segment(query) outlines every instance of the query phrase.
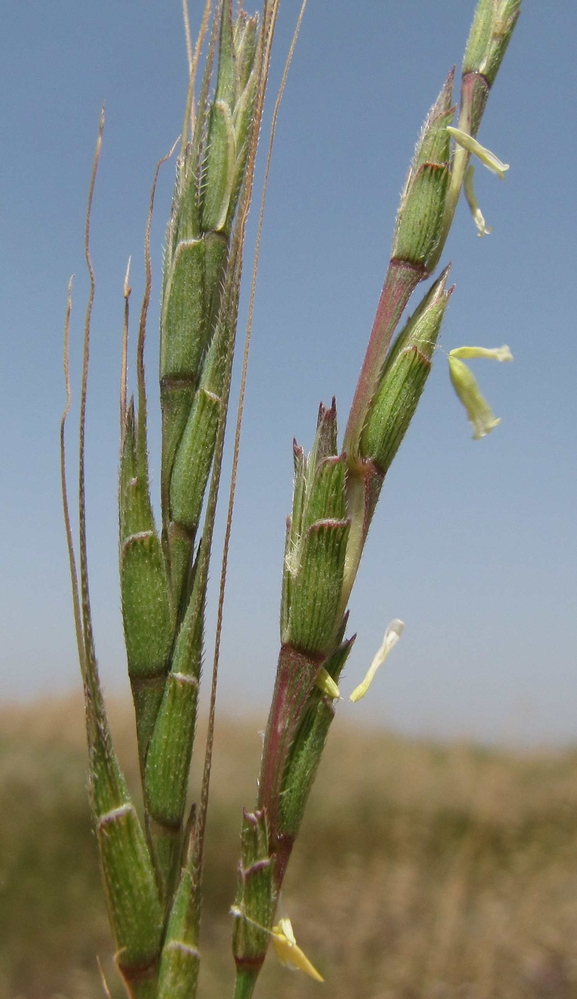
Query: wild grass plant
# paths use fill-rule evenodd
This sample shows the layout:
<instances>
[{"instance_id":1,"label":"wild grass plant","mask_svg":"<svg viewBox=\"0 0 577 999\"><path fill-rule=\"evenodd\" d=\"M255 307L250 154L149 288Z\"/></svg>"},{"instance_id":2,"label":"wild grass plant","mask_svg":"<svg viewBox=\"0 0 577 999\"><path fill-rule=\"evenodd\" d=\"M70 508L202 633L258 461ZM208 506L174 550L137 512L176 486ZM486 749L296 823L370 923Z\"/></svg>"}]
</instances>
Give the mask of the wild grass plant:
<instances>
[{"instance_id":1,"label":"wild grass plant","mask_svg":"<svg viewBox=\"0 0 577 999\"><path fill-rule=\"evenodd\" d=\"M79 531L77 564L67 499L64 430L70 399L67 358L71 303L70 290L65 332L68 405L62 425L62 475L78 649L84 687L90 771L90 799L118 967L128 994L138 999L196 996L201 956L200 923L223 601L246 372L245 354L219 598L208 718L199 801L187 801L205 637L206 597L228 409L246 231L279 0L266 0L260 20L222 0L214 7L207 1L197 45L188 38L190 81L165 248L161 306L159 375L161 420L160 526L156 524L150 488L144 348L150 293L150 227L156 179L153 186L145 244L146 285L139 323L134 397L128 392L129 273L126 277L120 408L119 539L121 596L128 670L134 703L144 821L140 819L113 744L98 673L90 605L85 516L85 430L94 276L90 254L90 217L104 125L101 121L90 188L85 243L91 290L86 314L79 433ZM381 488L423 393L450 293L446 266L397 334L396 330L417 285L431 278L439 264L462 189L466 194L479 235L489 232L474 195L472 154L502 179L508 167L476 140L489 94L519 15L521 0L480 0L465 50L458 109L453 102L454 70L450 71L424 123L401 197L389 265L341 446L338 442L336 403L320 407L311 454L295 443L293 505L287 524L281 603L281 642L273 697L265 734L255 807L243 812L236 895L231 906L236 999L251 997L271 941L281 962L323 980L296 941L290 920L279 908L280 892L340 694L338 683L355 638L347 637L348 604ZM449 374L478 439L498 424L464 359L480 357L511 360L508 348L465 346L449 353ZM403 622L392 621L369 672L350 697L364 697L374 674L402 633ZM197 98L196 80L206 50ZM269 156L279 102L274 109Z\"/></svg>"}]
</instances>

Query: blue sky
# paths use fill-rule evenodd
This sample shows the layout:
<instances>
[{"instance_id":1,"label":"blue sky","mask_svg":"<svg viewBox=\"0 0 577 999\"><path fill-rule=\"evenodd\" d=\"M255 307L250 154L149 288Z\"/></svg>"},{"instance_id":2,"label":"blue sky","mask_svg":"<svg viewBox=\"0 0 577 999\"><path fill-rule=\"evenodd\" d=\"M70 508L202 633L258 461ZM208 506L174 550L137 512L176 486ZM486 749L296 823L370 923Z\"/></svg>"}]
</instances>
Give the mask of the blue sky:
<instances>
[{"instance_id":1,"label":"blue sky","mask_svg":"<svg viewBox=\"0 0 577 999\"><path fill-rule=\"evenodd\" d=\"M445 350L466 343L511 346L514 365L477 362L475 371L502 424L488 438L474 443L439 353L418 414L388 477L351 604L351 629L359 634L342 689L346 695L362 677L391 617L405 620L406 632L364 702L341 704L341 717L412 733L516 741L574 741L577 736L575 483L575 219L574 46L577 12L570 0L548 5L527 1L488 106L479 138L512 166L504 183L478 168L477 193L493 234L479 241L465 206L461 206L442 261L452 260L455 288L441 338ZM66 283L75 272L73 360L77 377L86 286L82 250L84 204L100 106L106 100L107 124L93 217L93 254L97 278L88 434L89 544L98 653L107 690L126 689L116 566L117 393L123 280L127 257L133 254L133 304L142 288L142 235L153 168L180 132L187 73L179 2L104 0L92 5L65 0L19 4L3 1L0 63L2 86L0 357L2 547L0 697L10 699L66 690L78 682L58 483L58 423L63 402L61 349ZM422 121L453 62L460 63L474 4L451 0L397 3L310 0L281 112L265 224L227 601L221 695L223 706L264 712L274 678L284 521L291 505L291 437L310 448L318 404L336 394L343 428L388 259L398 197ZM173 176L172 164L162 175L153 232L156 291ZM153 412L152 469L158 471L156 400L157 299L149 325L148 364ZM297 8L285 0L278 35L271 93L279 77Z\"/></svg>"}]
</instances>

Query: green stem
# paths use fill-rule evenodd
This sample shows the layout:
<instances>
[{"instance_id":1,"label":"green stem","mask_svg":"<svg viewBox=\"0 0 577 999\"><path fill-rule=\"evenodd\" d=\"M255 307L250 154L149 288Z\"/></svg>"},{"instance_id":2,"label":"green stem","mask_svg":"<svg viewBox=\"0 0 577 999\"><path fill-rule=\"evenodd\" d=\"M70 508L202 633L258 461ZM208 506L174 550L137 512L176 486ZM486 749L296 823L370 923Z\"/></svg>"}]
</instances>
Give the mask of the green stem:
<instances>
[{"instance_id":1,"label":"green stem","mask_svg":"<svg viewBox=\"0 0 577 999\"><path fill-rule=\"evenodd\" d=\"M350 464L354 464L358 457L359 440L394 330L417 284L429 275L424 267L406 261L393 259L390 262L378 305L367 350L357 385L344 437L343 448Z\"/></svg>"},{"instance_id":2,"label":"green stem","mask_svg":"<svg viewBox=\"0 0 577 999\"><path fill-rule=\"evenodd\" d=\"M351 528L349 536L339 611L341 617L345 612L359 566L366 536L366 519L365 478L362 471L350 468L347 483L348 514L351 521Z\"/></svg>"},{"instance_id":3,"label":"green stem","mask_svg":"<svg viewBox=\"0 0 577 999\"><path fill-rule=\"evenodd\" d=\"M257 968L241 968L237 969L235 982L234 999L251 999L261 969L261 965Z\"/></svg>"},{"instance_id":4,"label":"green stem","mask_svg":"<svg viewBox=\"0 0 577 999\"><path fill-rule=\"evenodd\" d=\"M131 979L124 978L124 983L127 991L131 999L157 999L157 990L158 986L157 969L154 972L150 977L144 977L141 979L135 977Z\"/></svg>"},{"instance_id":5,"label":"green stem","mask_svg":"<svg viewBox=\"0 0 577 999\"><path fill-rule=\"evenodd\" d=\"M479 73L471 72L463 75L461 89L461 104L458 121L458 128L476 137L489 93L489 86L485 78ZM444 248L454 217L464 180L465 174L471 156L463 147L455 145L451 169L451 180L446 202L443 224L435 254L430 263L431 272L436 267Z\"/></svg>"}]
</instances>

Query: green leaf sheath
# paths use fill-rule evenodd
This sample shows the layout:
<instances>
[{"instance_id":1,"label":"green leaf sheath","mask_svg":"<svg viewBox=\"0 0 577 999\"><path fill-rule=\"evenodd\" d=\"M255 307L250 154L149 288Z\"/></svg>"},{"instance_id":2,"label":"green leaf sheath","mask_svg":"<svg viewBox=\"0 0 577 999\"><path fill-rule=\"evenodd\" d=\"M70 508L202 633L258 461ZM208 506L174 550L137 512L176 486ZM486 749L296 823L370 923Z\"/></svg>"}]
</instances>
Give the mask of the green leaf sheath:
<instances>
[{"instance_id":1,"label":"green leaf sheath","mask_svg":"<svg viewBox=\"0 0 577 999\"><path fill-rule=\"evenodd\" d=\"M287 633L292 599L292 582L294 574L294 569L298 559L298 549L300 542L300 529L302 521L303 506L306 493L306 458L304 450L295 440L293 444L293 455L294 475L292 516L287 517L286 526L281 603L281 636Z\"/></svg>"},{"instance_id":2,"label":"green leaf sheath","mask_svg":"<svg viewBox=\"0 0 577 999\"><path fill-rule=\"evenodd\" d=\"M184 615L178 626L172 654L170 675L178 679L178 696L171 697L167 686L147 759L145 778L145 800L152 820L149 827L154 843L153 850L159 864L162 882L169 891L178 857L181 825L185 807L186 785L194 734L196 695L191 689L191 680L199 680L202 655L203 619L207 572L197 570L201 548L197 548L195 563L187 573L187 584L184 590ZM228 310L219 323L204 366L201 386L189 417L189 427L198 417L206 423L212 419L212 432L215 440L218 427L217 399L214 388L222 392L227 380L230 361L230 341L234 334L238 301L235 284L225 293ZM184 534L189 528L191 484L202 476L208 477L212 453L194 446L194 434L189 441L186 430L173 467L172 484L174 488L175 503L182 501L180 521L169 524L169 536L173 541L173 552L179 553L178 543L185 547L191 536ZM162 764L164 740L181 742L181 765L168 770ZM160 772L164 775L160 781L154 776ZM179 492L182 481L186 484Z\"/></svg>"},{"instance_id":3,"label":"green leaf sheath","mask_svg":"<svg viewBox=\"0 0 577 999\"><path fill-rule=\"evenodd\" d=\"M358 446L358 461L349 467L347 481L347 505L351 526L348 542L340 608L344 613L352 589L372 519L386 474L404 438L418 405L431 368L431 360L452 289L446 290L449 266L430 289L396 338L387 356L368 409Z\"/></svg>"},{"instance_id":4,"label":"green leaf sheath","mask_svg":"<svg viewBox=\"0 0 577 999\"><path fill-rule=\"evenodd\" d=\"M452 101L454 71L451 71L423 126L402 195L397 217L391 258L423 266L426 277L431 271L430 259L437 247L441 231L449 178L450 136L445 127L453 122L454 112Z\"/></svg>"},{"instance_id":5,"label":"green leaf sheath","mask_svg":"<svg viewBox=\"0 0 577 999\"><path fill-rule=\"evenodd\" d=\"M163 699L147 757L146 770L147 813L157 868L161 874L163 897L168 897L173 887L174 874L181 848L182 824L185 807L189 772L197 709L198 681L197 677L171 672L168 677Z\"/></svg>"},{"instance_id":6,"label":"green leaf sheath","mask_svg":"<svg viewBox=\"0 0 577 999\"><path fill-rule=\"evenodd\" d=\"M192 555L208 477L213 458L219 414L218 406L222 383L209 387L204 376L213 342L224 325L223 290L230 281L230 237L246 169L257 82L256 60L257 21L242 12L233 23L230 5L225 2L222 12L217 83L214 101L198 108L198 122L193 141L187 144L178 168L172 212L167 235L161 318L160 375L163 447L161 477L163 523L173 600L180 614L184 613ZM211 404L207 403L206 391L216 395Z\"/></svg>"},{"instance_id":7,"label":"green leaf sheath","mask_svg":"<svg viewBox=\"0 0 577 999\"><path fill-rule=\"evenodd\" d=\"M462 66L462 76L458 127L473 136L477 135L491 89L512 36L514 28L520 14L521 0L479 0L468 39ZM451 164L451 179L441 236L433 264L438 262L455 213L469 159L469 153L461 147L454 148Z\"/></svg>"},{"instance_id":8,"label":"green leaf sheath","mask_svg":"<svg viewBox=\"0 0 577 999\"><path fill-rule=\"evenodd\" d=\"M272 704L266 731L259 781L259 808L264 810L267 816L269 835L269 848L273 861L273 884L275 901L281 888L286 868L316 773L326 738L334 713L331 699L316 687L315 680L322 665L337 682L355 639L341 640L346 623L345 618L336 637L334 650L322 659L299 652L288 644L281 647Z\"/></svg>"},{"instance_id":9,"label":"green leaf sheath","mask_svg":"<svg viewBox=\"0 0 577 999\"><path fill-rule=\"evenodd\" d=\"M266 930L271 928L275 909L275 899L266 815L263 810L250 813L244 810L241 831L241 858L239 864L236 900L234 910L233 953L237 971L237 990L242 989L241 994L250 994L266 955L270 938Z\"/></svg>"},{"instance_id":10,"label":"green leaf sheath","mask_svg":"<svg viewBox=\"0 0 577 999\"><path fill-rule=\"evenodd\" d=\"M408 425L406 418L417 404L429 370L425 350L411 351L391 367L392 354L387 358L390 342L403 310L418 282L429 276L437 265L443 251L463 184L469 154L458 146L451 155L450 136L446 129L454 119L452 70L425 121L402 194L396 223L391 259L345 432L344 447L349 462L348 509L351 525L341 609L346 606L356 574L370 523L386 471L392 461ZM477 7L464 58L458 125L462 130L474 135L479 128L489 92L519 15L520 0L481 0ZM384 385L382 377L387 363L388 385Z\"/></svg>"},{"instance_id":11,"label":"green leaf sheath","mask_svg":"<svg viewBox=\"0 0 577 999\"><path fill-rule=\"evenodd\" d=\"M297 650L292 645L282 645L280 649L272 701L265 736L259 780L258 803L259 810L265 810L268 822L270 851L275 858L279 848L279 829L280 798L287 764L293 748L295 736L319 672L326 658L322 656L315 657ZM275 874L275 883L280 887Z\"/></svg>"},{"instance_id":12,"label":"green leaf sheath","mask_svg":"<svg viewBox=\"0 0 577 999\"><path fill-rule=\"evenodd\" d=\"M196 993L200 961L200 953L198 947L198 930L197 921L194 917L194 904L195 886L192 873L186 865L182 870L179 883L172 906L161 958L157 999L191 999Z\"/></svg>"},{"instance_id":13,"label":"green leaf sheath","mask_svg":"<svg viewBox=\"0 0 577 999\"><path fill-rule=\"evenodd\" d=\"M340 611L344 612L352 589L372 519L386 474L392 463L415 413L431 369L431 360L452 289L446 289L449 267L433 285L394 341L384 364L367 413L358 446L358 463L349 469L347 480L348 513L351 522L341 596Z\"/></svg>"},{"instance_id":14,"label":"green leaf sheath","mask_svg":"<svg viewBox=\"0 0 577 999\"><path fill-rule=\"evenodd\" d=\"M281 638L283 642L315 657L324 656L329 652L340 624L338 612L350 523L346 518L346 464L344 458L336 456L336 408L334 402L330 409L320 408L313 451L307 460L295 445L295 480L293 510L287 537L281 617L282 627Z\"/></svg>"},{"instance_id":15,"label":"green leaf sheath","mask_svg":"<svg viewBox=\"0 0 577 999\"><path fill-rule=\"evenodd\" d=\"M343 459L337 457L336 406L334 401L328 410L321 404L318 415L316 435L311 455L307 458L303 449L293 441L294 477L292 513L287 522L283 580L283 591L281 603L281 635L283 640L289 640L289 624L294 586L297 580L303 544L308 530L318 519L343 520L346 516L346 502L344 490L345 470Z\"/></svg>"},{"instance_id":16,"label":"green leaf sheath","mask_svg":"<svg viewBox=\"0 0 577 999\"><path fill-rule=\"evenodd\" d=\"M167 505L167 493L174 456L184 430L199 378L199 372L209 337L205 299L205 244L201 238L179 242L170 264L165 265L166 276L161 325L161 354L160 359L162 434L162 486L163 504Z\"/></svg>"},{"instance_id":17,"label":"green leaf sheath","mask_svg":"<svg viewBox=\"0 0 577 999\"><path fill-rule=\"evenodd\" d=\"M120 572L122 609L128 668L135 705L139 751L142 768L163 691L169 660L173 636L173 617L170 604L167 570L160 540L156 532L149 494L147 471L139 457L137 445L137 428L132 400L127 410L122 445L119 496L120 522Z\"/></svg>"},{"instance_id":18,"label":"green leaf sheath","mask_svg":"<svg viewBox=\"0 0 577 999\"><path fill-rule=\"evenodd\" d=\"M415 412L431 368L431 360L440 330L442 321L452 289L446 290L448 267L427 293L394 342L385 363L367 418L360 442L360 453L364 459L370 459L383 478L391 465Z\"/></svg>"},{"instance_id":19,"label":"green leaf sheath","mask_svg":"<svg viewBox=\"0 0 577 999\"><path fill-rule=\"evenodd\" d=\"M186 143L179 163L166 245L161 316L160 377L162 436L161 494L163 531L162 540L168 583L166 589L174 615L168 666L156 721L149 738L144 770L144 791L148 829L163 899L170 897L179 867L188 778L195 728L198 687L202 658L206 574L197 573L200 548L197 537L220 424L224 417L223 400L229 376L238 307L239 251L235 250L233 226L246 171L249 141L254 122L254 97L257 79L257 21L242 12L233 20L231 3L221 4L219 62L214 100L202 96L191 141Z\"/></svg>"},{"instance_id":20,"label":"green leaf sheath","mask_svg":"<svg viewBox=\"0 0 577 999\"><path fill-rule=\"evenodd\" d=\"M196 393L186 426L182 435L175 455L170 484L170 498L171 520L168 531L172 578L176 593L186 595L186 591L194 541L200 518L204 494L212 462L221 408L220 396L200 388Z\"/></svg>"},{"instance_id":21,"label":"green leaf sheath","mask_svg":"<svg viewBox=\"0 0 577 999\"><path fill-rule=\"evenodd\" d=\"M130 994L145 999L154 994L162 932L162 912L154 870L148 850L145 837L108 738L101 733L91 752L90 786L102 872L110 920L117 950L116 961Z\"/></svg>"},{"instance_id":22,"label":"green leaf sheath","mask_svg":"<svg viewBox=\"0 0 577 999\"><path fill-rule=\"evenodd\" d=\"M343 638L347 620L346 609L381 486L414 415L430 370L432 357L452 289L447 289L448 268L440 275L390 346L401 317L417 285L432 274L442 254L463 183L468 153L452 146L448 127L454 120L452 70L422 128L400 201L390 259L344 437L342 456L337 448L335 407L320 410L314 447L309 457L295 442L293 506L286 528L281 609L281 647L262 757L257 807L267 815L268 851L261 856L272 859L271 923L278 895L334 713L334 700L315 684L322 666L336 683L353 643ZM519 14L520 0L479 0L465 55L458 122L461 129L473 135L479 127L489 92ZM263 953L252 955L255 965L238 973L235 999L250 999L267 943L263 938Z\"/></svg>"},{"instance_id":23,"label":"green leaf sheath","mask_svg":"<svg viewBox=\"0 0 577 999\"><path fill-rule=\"evenodd\" d=\"M208 152L204 185L204 197L202 215L202 226L205 231L218 231L224 228L228 215L235 170L236 146L233 119L230 107L222 101L218 101L212 106L209 119Z\"/></svg>"},{"instance_id":24,"label":"green leaf sheath","mask_svg":"<svg viewBox=\"0 0 577 999\"><path fill-rule=\"evenodd\" d=\"M409 300L418 283L429 276L440 253L450 180L450 137L445 128L453 121L454 111L452 100L454 74L451 70L424 123L401 197L396 223L390 262L378 305L367 350L357 385L344 438L344 448L352 471L359 471L359 442L394 331Z\"/></svg>"},{"instance_id":25,"label":"green leaf sheath","mask_svg":"<svg viewBox=\"0 0 577 999\"><path fill-rule=\"evenodd\" d=\"M337 442L336 408L334 402L330 408L320 407L314 446L308 458L297 444L294 448L295 472L292 514L288 521L281 613L281 646L274 694L265 739L259 787L259 809L265 808L269 827L270 849L275 858L274 880L275 890L280 887L286 861L316 767L315 759L323 738L319 735L311 740L308 725L302 727L304 715L311 716L318 708L318 733L324 725L328 731L329 700L321 707L315 681L323 665L336 679L347 655L339 661L332 658L341 646L345 623L340 608L340 602L350 522L346 517L346 482L347 468L345 458L336 454ZM291 772L290 761L303 750L302 764ZM281 803L286 796L291 802L286 813L282 811ZM306 773L311 777L307 788Z\"/></svg>"},{"instance_id":26,"label":"green leaf sheath","mask_svg":"<svg viewBox=\"0 0 577 999\"><path fill-rule=\"evenodd\" d=\"M185 810L188 780L196 722L198 688L202 662L204 607L204 584L196 578L185 617L178 632L173 654L171 667L147 756L144 785L148 826L163 896L168 897L172 889L179 858L182 840L182 827Z\"/></svg>"},{"instance_id":27,"label":"green leaf sheath","mask_svg":"<svg viewBox=\"0 0 577 999\"><path fill-rule=\"evenodd\" d=\"M307 531L302 544L299 566L292 584L291 606L288 626L287 641L295 647L306 651L313 656L321 656L329 650L338 624L338 614L350 523L346 521L326 521L315 522Z\"/></svg>"},{"instance_id":28,"label":"green leaf sheath","mask_svg":"<svg viewBox=\"0 0 577 999\"><path fill-rule=\"evenodd\" d=\"M116 962L129 995L136 999L154 999L162 934L163 914L154 869L143 832L113 747L101 689L94 649L84 552L82 552L82 630L78 632L81 664L84 684L89 760L89 791L110 923L116 946Z\"/></svg>"},{"instance_id":29,"label":"green leaf sheath","mask_svg":"<svg viewBox=\"0 0 577 999\"><path fill-rule=\"evenodd\" d=\"M275 871L277 880L282 881L294 842L298 833L310 791L314 782L330 726L334 717L335 709L333 700L315 686L312 690L305 708L288 757L280 797L280 808L278 820L277 848L275 858ZM351 638L340 643L323 665L337 683L355 640Z\"/></svg>"},{"instance_id":30,"label":"green leaf sheath","mask_svg":"<svg viewBox=\"0 0 577 999\"><path fill-rule=\"evenodd\" d=\"M517 20L520 14L521 0L481 0L477 7L467 42L462 68L463 74L474 73L481 73L491 87L493 84L510 41Z\"/></svg>"},{"instance_id":31,"label":"green leaf sheath","mask_svg":"<svg viewBox=\"0 0 577 999\"><path fill-rule=\"evenodd\" d=\"M444 214L444 205L449 179L448 165L425 163L419 166L412 178L410 187L399 215L399 230L394 243L395 258L406 260L411 263L426 266L427 261L438 240Z\"/></svg>"}]
</instances>

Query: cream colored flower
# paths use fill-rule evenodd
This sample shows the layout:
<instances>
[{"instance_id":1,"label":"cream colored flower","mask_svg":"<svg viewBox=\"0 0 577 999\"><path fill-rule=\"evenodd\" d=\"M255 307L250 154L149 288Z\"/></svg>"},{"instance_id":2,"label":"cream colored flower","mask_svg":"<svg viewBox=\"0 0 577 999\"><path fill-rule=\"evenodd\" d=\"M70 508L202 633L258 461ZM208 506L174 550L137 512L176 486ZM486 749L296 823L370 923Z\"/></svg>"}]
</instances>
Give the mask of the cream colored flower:
<instances>
[{"instance_id":1,"label":"cream colored flower","mask_svg":"<svg viewBox=\"0 0 577 999\"><path fill-rule=\"evenodd\" d=\"M322 667L316 679L315 684L322 692L334 699L340 699L340 694L339 687L335 681L324 667Z\"/></svg>"},{"instance_id":2,"label":"cream colored flower","mask_svg":"<svg viewBox=\"0 0 577 999\"><path fill-rule=\"evenodd\" d=\"M456 393L466 410L469 419L474 429L473 439L480 439L485 436L496 426L500 423L500 419L495 417L489 405L482 395L476 380L470 369L463 363L462 358L491 358L501 362L514 360L508 345L497 348L487 348L472 346L465 346L451 350L448 356L450 378Z\"/></svg>"},{"instance_id":3,"label":"cream colored flower","mask_svg":"<svg viewBox=\"0 0 577 999\"><path fill-rule=\"evenodd\" d=\"M276 955L282 965L292 970L301 970L317 981L323 982L324 978L320 974L297 944L291 921L288 917L281 917L276 925L270 930L260 924L248 916L240 906L233 905L230 910L231 915L236 918L240 918L270 936L272 940Z\"/></svg>"},{"instance_id":4,"label":"cream colored flower","mask_svg":"<svg viewBox=\"0 0 577 999\"><path fill-rule=\"evenodd\" d=\"M466 132L451 126L447 126L447 130L457 143L468 152L477 156L485 166L503 180L506 172L509 168L509 164L503 163L497 156Z\"/></svg>"},{"instance_id":5,"label":"cream colored flower","mask_svg":"<svg viewBox=\"0 0 577 999\"><path fill-rule=\"evenodd\" d=\"M478 231L478 236L482 237L492 232L492 227L488 226L477 201L473 185L473 179L475 168L471 163L466 170L464 182L464 192L476 226Z\"/></svg>"},{"instance_id":6,"label":"cream colored flower","mask_svg":"<svg viewBox=\"0 0 577 999\"><path fill-rule=\"evenodd\" d=\"M378 669L385 661L404 631L404 622L399 619L393 619L387 627L381 646L375 655L363 681L354 689L350 696L350 700L355 702L363 697L367 692Z\"/></svg>"},{"instance_id":7,"label":"cream colored flower","mask_svg":"<svg viewBox=\"0 0 577 999\"><path fill-rule=\"evenodd\" d=\"M507 344L497 348L486 348L474 346L465 346L454 349L450 351L449 356L461 359L480 358L485 358L494 359L500 362L508 362L513 360L513 356Z\"/></svg>"},{"instance_id":8,"label":"cream colored flower","mask_svg":"<svg viewBox=\"0 0 577 999\"><path fill-rule=\"evenodd\" d=\"M272 938L274 949L281 964L293 970L301 970L317 981L324 982L323 978L297 944L291 922L289 918L285 917L279 919L278 925L272 927Z\"/></svg>"}]
</instances>

